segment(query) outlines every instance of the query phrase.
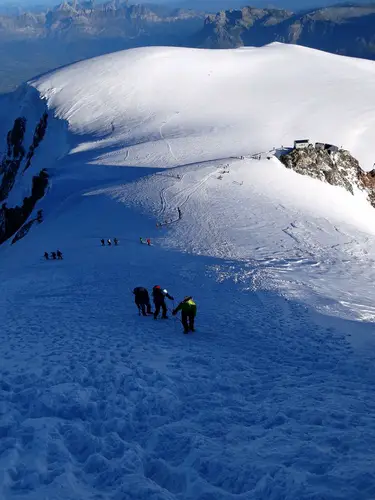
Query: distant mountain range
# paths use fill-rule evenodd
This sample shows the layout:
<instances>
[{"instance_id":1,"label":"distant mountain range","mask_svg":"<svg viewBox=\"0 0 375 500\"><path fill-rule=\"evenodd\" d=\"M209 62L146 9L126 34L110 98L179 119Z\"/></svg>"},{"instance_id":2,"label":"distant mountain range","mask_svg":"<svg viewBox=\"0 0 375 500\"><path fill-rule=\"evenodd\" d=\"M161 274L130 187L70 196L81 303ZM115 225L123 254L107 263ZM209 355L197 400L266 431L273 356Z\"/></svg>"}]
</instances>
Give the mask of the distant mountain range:
<instances>
[{"instance_id":1,"label":"distant mountain range","mask_svg":"<svg viewBox=\"0 0 375 500\"><path fill-rule=\"evenodd\" d=\"M130 5L126 2L115 0L107 3L96 5L93 0L80 3L74 1L69 3L65 1L55 8L38 13L25 12L17 15L0 16L0 39L10 40L14 39L37 38L46 37L50 38L57 37L64 40L73 40L86 37L96 37L113 39L118 38L133 40L132 45L139 45L138 39L142 40L141 45L148 43L154 44L154 38L157 37L156 43L162 38L169 39L171 43L183 42L187 36L200 28L206 15L204 12L175 9L163 6Z\"/></svg>"},{"instance_id":2,"label":"distant mountain range","mask_svg":"<svg viewBox=\"0 0 375 500\"><path fill-rule=\"evenodd\" d=\"M260 9L248 7L237 10L223 11L215 15L208 15L205 20L203 29L195 35L191 43L199 47L218 48L231 48L243 46L259 46L276 41L301 45L343 55L373 59L375 55L375 3L364 5L341 5L296 14L290 11L277 9Z\"/></svg>"},{"instance_id":3,"label":"distant mountain range","mask_svg":"<svg viewBox=\"0 0 375 500\"><path fill-rule=\"evenodd\" d=\"M57 7L40 12L25 12L14 15L0 15L0 93L12 90L22 82L36 75L66 64L111 52L139 46L160 45L184 46L202 27L207 13L198 11L192 11L157 5L133 5L117 0L97 5L92 0L79 3L75 1L70 3L64 2Z\"/></svg>"},{"instance_id":4,"label":"distant mountain range","mask_svg":"<svg viewBox=\"0 0 375 500\"><path fill-rule=\"evenodd\" d=\"M372 1L360 0L354 0L346 2L340 2L333 0L252 0L250 3L243 0L153 0L160 4L169 5L173 5L176 7L181 7L198 10L205 10L209 12L217 12L223 10L236 9L240 9L248 5L252 7L263 8L289 9L295 12L310 9L316 9L338 4L358 4L369 3Z\"/></svg>"},{"instance_id":5,"label":"distant mountain range","mask_svg":"<svg viewBox=\"0 0 375 500\"><path fill-rule=\"evenodd\" d=\"M375 3L363 5L353 4L316 9L298 13L283 9L247 7L236 10L228 10L213 14L204 11L174 8L169 5L130 5L127 1L117 0L101 4L89 0L80 3L76 1L62 3L54 8L38 12L24 12L12 15L0 15L0 92L9 91L23 81L45 71L83 59L127 48L151 45L165 45L212 48L231 48L243 46L259 46L276 41L303 45L335 53L371 59L375 59Z\"/></svg>"}]
</instances>

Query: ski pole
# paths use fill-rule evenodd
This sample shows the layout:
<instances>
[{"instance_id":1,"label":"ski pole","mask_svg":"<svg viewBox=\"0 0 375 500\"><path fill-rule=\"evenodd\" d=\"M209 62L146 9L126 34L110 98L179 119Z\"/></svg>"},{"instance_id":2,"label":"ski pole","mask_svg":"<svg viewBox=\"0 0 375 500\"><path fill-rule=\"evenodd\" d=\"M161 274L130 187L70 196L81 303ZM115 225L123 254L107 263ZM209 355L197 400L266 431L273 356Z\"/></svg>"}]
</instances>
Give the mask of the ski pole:
<instances>
[{"instance_id":1,"label":"ski pole","mask_svg":"<svg viewBox=\"0 0 375 500\"><path fill-rule=\"evenodd\" d=\"M174 332L176 332L176 319L178 319L177 315L174 315ZM174 298L172 302L173 306L173 312L175 309L175 302Z\"/></svg>"},{"instance_id":2,"label":"ski pole","mask_svg":"<svg viewBox=\"0 0 375 500\"><path fill-rule=\"evenodd\" d=\"M183 325L182 321L179 317L179 316L176 315L174 318L174 329L176 332L176 322L178 321Z\"/></svg>"}]
</instances>

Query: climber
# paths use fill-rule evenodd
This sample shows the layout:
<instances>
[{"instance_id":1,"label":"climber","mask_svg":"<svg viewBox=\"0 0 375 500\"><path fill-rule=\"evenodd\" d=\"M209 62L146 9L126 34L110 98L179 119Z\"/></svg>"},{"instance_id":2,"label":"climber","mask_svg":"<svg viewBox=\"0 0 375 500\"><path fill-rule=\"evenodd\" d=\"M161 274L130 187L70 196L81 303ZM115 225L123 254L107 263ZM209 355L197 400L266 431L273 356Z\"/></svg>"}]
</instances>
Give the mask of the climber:
<instances>
[{"instance_id":1,"label":"climber","mask_svg":"<svg viewBox=\"0 0 375 500\"><path fill-rule=\"evenodd\" d=\"M116 247L118 244L118 239L116 238L114 238L114 243Z\"/></svg>"},{"instance_id":2,"label":"climber","mask_svg":"<svg viewBox=\"0 0 375 500\"><path fill-rule=\"evenodd\" d=\"M172 314L175 316L177 312L181 310L181 321L184 328L184 332L186 335L189 331L193 332L195 331L194 327L194 323L197 310L197 307L191 296L186 296L183 301L181 301L179 305L173 310Z\"/></svg>"},{"instance_id":3,"label":"climber","mask_svg":"<svg viewBox=\"0 0 375 500\"><path fill-rule=\"evenodd\" d=\"M147 314L152 314L150 300L148 292L146 288L142 287L138 287L134 288L133 293L135 296L135 304L137 305L139 312L140 315L141 311L143 316L149 315Z\"/></svg>"},{"instance_id":4,"label":"climber","mask_svg":"<svg viewBox=\"0 0 375 500\"><path fill-rule=\"evenodd\" d=\"M56 260L56 252L51 252L51 256L53 260Z\"/></svg>"},{"instance_id":5,"label":"climber","mask_svg":"<svg viewBox=\"0 0 375 500\"><path fill-rule=\"evenodd\" d=\"M108 239L107 242L110 247L112 244L111 239Z\"/></svg>"},{"instance_id":6,"label":"climber","mask_svg":"<svg viewBox=\"0 0 375 500\"><path fill-rule=\"evenodd\" d=\"M103 239L101 239L101 242L102 246L105 246L105 240Z\"/></svg>"},{"instance_id":7,"label":"climber","mask_svg":"<svg viewBox=\"0 0 375 500\"><path fill-rule=\"evenodd\" d=\"M167 307L165 301L165 297L169 298L170 300L174 300L174 298L170 295L166 289L161 290L161 286L157 285L153 287L152 295L155 306L154 319L156 320L158 317L161 308L162 310L162 319L168 319L167 314Z\"/></svg>"},{"instance_id":8,"label":"climber","mask_svg":"<svg viewBox=\"0 0 375 500\"><path fill-rule=\"evenodd\" d=\"M146 244L150 246L151 245L151 241L149 237L146 241L148 243Z\"/></svg>"},{"instance_id":9,"label":"climber","mask_svg":"<svg viewBox=\"0 0 375 500\"><path fill-rule=\"evenodd\" d=\"M63 256L61 252L62 251L57 250L56 255L57 255L57 259L59 260L63 260Z\"/></svg>"},{"instance_id":10,"label":"climber","mask_svg":"<svg viewBox=\"0 0 375 500\"><path fill-rule=\"evenodd\" d=\"M144 242L142 237L140 237L140 243L143 244Z\"/></svg>"},{"instance_id":11,"label":"climber","mask_svg":"<svg viewBox=\"0 0 375 500\"><path fill-rule=\"evenodd\" d=\"M47 260L49 260L49 256L48 252L44 252L44 258Z\"/></svg>"}]
</instances>

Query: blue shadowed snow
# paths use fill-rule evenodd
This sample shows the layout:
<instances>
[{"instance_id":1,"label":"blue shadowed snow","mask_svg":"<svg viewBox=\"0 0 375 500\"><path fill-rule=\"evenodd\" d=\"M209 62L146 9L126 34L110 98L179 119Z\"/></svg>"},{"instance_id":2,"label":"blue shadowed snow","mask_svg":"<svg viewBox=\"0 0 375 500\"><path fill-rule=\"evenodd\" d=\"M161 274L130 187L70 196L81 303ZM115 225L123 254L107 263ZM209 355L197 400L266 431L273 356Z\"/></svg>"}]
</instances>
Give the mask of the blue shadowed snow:
<instances>
[{"instance_id":1,"label":"blue shadowed snow","mask_svg":"<svg viewBox=\"0 0 375 500\"><path fill-rule=\"evenodd\" d=\"M82 197L80 203L59 218L55 233L42 225L25 242L3 252L10 264L2 266L1 314L3 321L1 336L0 432L1 498L8 499L170 499L313 499L369 499L375 495L375 477L372 459L375 443L375 414L373 374L374 352L355 351L344 336L350 332L373 332L373 324L325 317L301 304L255 286L253 277L259 270L256 265L190 255L137 243L139 229L152 223L105 197ZM191 291L198 302L197 332L189 336L181 335L181 325L173 319L165 322L139 317L130 290L139 284L151 287L158 282L178 298ZM46 230L52 246L61 230L66 229L64 262L44 262L33 257L42 250L40 236ZM112 234L121 219L120 247L99 247L100 228ZM246 270L247 278L237 284L231 277ZM97 209L95 220L88 217L95 202ZM116 217L105 219L110 210Z\"/></svg>"}]
</instances>

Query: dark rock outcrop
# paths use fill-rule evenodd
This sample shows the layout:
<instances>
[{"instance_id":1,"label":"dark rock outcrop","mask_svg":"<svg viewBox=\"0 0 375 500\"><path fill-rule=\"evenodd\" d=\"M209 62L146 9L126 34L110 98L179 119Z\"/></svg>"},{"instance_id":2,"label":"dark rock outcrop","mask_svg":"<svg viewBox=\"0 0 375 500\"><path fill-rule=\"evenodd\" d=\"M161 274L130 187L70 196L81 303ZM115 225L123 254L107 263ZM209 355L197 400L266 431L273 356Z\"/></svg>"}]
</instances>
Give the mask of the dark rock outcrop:
<instances>
[{"instance_id":1,"label":"dark rock outcrop","mask_svg":"<svg viewBox=\"0 0 375 500\"><path fill-rule=\"evenodd\" d=\"M7 152L1 163L0 172L1 179L0 184L0 202L3 202L0 212L0 244L4 242L17 233L13 241L15 242L28 232L32 224L27 225L23 227L30 216L37 202L44 196L48 183L48 174L46 169L42 169L38 175L32 177L31 188L31 194L24 198L21 206L17 205L9 208L6 201L11 192L15 187L17 176L23 175L30 166L34 153L44 138L47 129L48 115L45 111L42 116L37 125L34 132L32 143L28 149L25 159L25 143L26 120L24 117L20 117L15 120L13 127L7 134ZM40 213L34 221L43 221ZM20 227L24 230L20 232Z\"/></svg>"},{"instance_id":2,"label":"dark rock outcrop","mask_svg":"<svg viewBox=\"0 0 375 500\"><path fill-rule=\"evenodd\" d=\"M367 172L360 171L360 179L362 184L365 188L368 193L368 197L371 204L375 207L375 168L374 170Z\"/></svg>"},{"instance_id":3,"label":"dark rock outcrop","mask_svg":"<svg viewBox=\"0 0 375 500\"><path fill-rule=\"evenodd\" d=\"M375 209L375 170L366 173L360 166L358 161L346 150L340 149L336 152L331 153L324 149L318 149L311 144L307 149L294 149L290 152L281 156L280 161L288 168L302 175L306 175L315 178L333 185L343 187L353 195L356 188L366 193L368 200Z\"/></svg>"},{"instance_id":4,"label":"dark rock outcrop","mask_svg":"<svg viewBox=\"0 0 375 500\"><path fill-rule=\"evenodd\" d=\"M23 116L22 118L17 118L14 123L13 129L8 133L7 140L7 153L9 157L13 156L14 159L24 156L24 151L23 142L24 136L26 129L26 120Z\"/></svg>"},{"instance_id":5,"label":"dark rock outcrop","mask_svg":"<svg viewBox=\"0 0 375 500\"><path fill-rule=\"evenodd\" d=\"M31 195L24 198L22 206L16 206L9 209L5 202L0 209L0 244L6 241L18 231L25 223L31 214L38 200L40 200L45 194L48 184L48 172L44 169L39 172L39 174L33 177ZM40 213L35 220L42 221L42 217ZM19 236L15 241L20 238Z\"/></svg>"},{"instance_id":6,"label":"dark rock outcrop","mask_svg":"<svg viewBox=\"0 0 375 500\"><path fill-rule=\"evenodd\" d=\"M34 133L32 145L30 147L26 158L27 160L25 165L24 170L25 171L30 167L31 161L35 151L38 146L43 139L47 128L48 114L45 112L37 125Z\"/></svg>"},{"instance_id":7,"label":"dark rock outcrop","mask_svg":"<svg viewBox=\"0 0 375 500\"><path fill-rule=\"evenodd\" d=\"M12 240L11 245L12 243L12 245L26 236L30 230L32 226L36 223L38 219L36 218L31 220L22 226L21 228L16 234Z\"/></svg>"},{"instance_id":8,"label":"dark rock outcrop","mask_svg":"<svg viewBox=\"0 0 375 500\"><path fill-rule=\"evenodd\" d=\"M15 120L13 128L7 133L7 153L1 163L0 172L2 175L0 186L0 202L5 200L13 187L19 169L25 153L23 143L26 127L26 119L22 117Z\"/></svg>"}]
</instances>

